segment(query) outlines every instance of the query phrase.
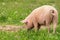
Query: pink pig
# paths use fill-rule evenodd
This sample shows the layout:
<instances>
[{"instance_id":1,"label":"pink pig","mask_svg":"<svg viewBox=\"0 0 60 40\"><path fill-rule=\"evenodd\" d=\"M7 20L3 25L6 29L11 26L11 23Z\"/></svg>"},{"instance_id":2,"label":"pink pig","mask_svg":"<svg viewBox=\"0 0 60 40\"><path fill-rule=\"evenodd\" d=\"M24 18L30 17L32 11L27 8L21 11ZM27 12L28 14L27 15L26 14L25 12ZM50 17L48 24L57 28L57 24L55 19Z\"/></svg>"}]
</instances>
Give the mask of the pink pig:
<instances>
[{"instance_id":1,"label":"pink pig","mask_svg":"<svg viewBox=\"0 0 60 40\"><path fill-rule=\"evenodd\" d=\"M45 25L47 27L48 31L49 34L50 28L50 24L53 23L53 33L55 33L57 24L58 22L58 14L57 10L53 7L49 5L45 5L40 7L39 7L33 10L30 15L28 15L25 19L20 22L22 22L26 24L24 27L26 27L28 29L35 28L33 29L37 30L42 26L40 25Z\"/></svg>"}]
</instances>

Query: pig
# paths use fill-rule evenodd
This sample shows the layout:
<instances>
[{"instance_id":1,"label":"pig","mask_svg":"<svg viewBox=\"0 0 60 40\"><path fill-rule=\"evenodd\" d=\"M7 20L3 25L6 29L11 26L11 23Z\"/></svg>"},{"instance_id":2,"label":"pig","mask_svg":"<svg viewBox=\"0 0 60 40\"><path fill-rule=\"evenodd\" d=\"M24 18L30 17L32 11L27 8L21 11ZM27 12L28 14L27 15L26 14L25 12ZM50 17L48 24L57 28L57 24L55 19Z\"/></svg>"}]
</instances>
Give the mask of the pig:
<instances>
[{"instance_id":1,"label":"pig","mask_svg":"<svg viewBox=\"0 0 60 40\"><path fill-rule=\"evenodd\" d=\"M50 25L52 22L53 26L53 33L57 32L56 31L56 27L58 22L58 11L52 6L48 5L44 5L42 6L35 9L24 19L25 20L20 21L26 25L24 26L27 30L28 29L34 28L36 30L41 29L39 28L43 25L47 27L48 31L49 34L50 29Z\"/></svg>"}]
</instances>

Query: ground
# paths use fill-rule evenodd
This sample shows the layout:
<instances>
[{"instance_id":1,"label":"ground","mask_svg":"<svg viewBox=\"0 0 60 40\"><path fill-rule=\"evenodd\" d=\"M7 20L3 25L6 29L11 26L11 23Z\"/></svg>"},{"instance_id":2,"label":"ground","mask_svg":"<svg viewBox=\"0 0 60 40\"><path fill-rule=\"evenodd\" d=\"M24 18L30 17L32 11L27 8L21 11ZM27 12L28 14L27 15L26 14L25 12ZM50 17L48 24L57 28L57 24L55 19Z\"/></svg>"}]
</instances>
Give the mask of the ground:
<instances>
[{"instance_id":1,"label":"ground","mask_svg":"<svg viewBox=\"0 0 60 40\"><path fill-rule=\"evenodd\" d=\"M0 33L0 40L60 40L60 0L0 0L0 30L1 28ZM48 34L47 29L42 30L41 28L40 30L36 32L33 30L28 31L23 29L20 30L20 26L24 25L22 24L24 23L19 22L28 16L32 11L33 10L38 7L42 6L43 5L49 5L54 6L58 11L58 15L59 13L58 18L58 24L56 29L56 33L54 34L53 35L52 30L53 26L51 26L50 34L49 32ZM20 31L15 31L18 30Z\"/></svg>"}]
</instances>

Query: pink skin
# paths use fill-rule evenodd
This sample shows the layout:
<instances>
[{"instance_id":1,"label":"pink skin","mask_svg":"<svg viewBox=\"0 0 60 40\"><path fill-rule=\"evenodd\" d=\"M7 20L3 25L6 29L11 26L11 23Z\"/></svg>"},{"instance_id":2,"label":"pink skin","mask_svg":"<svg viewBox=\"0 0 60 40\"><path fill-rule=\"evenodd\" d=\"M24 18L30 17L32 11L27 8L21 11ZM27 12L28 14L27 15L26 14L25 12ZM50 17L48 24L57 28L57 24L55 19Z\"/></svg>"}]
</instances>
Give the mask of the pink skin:
<instances>
[{"instance_id":1,"label":"pink skin","mask_svg":"<svg viewBox=\"0 0 60 40\"><path fill-rule=\"evenodd\" d=\"M35 30L38 30L41 25L44 25L47 26L47 29L48 29L48 34L50 30L50 23L53 23L53 33L55 33L56 30L56 27L58 22L58 13L57 10L53 7L48 5L44 5L44 6L42 6L35 9L31 12L31 14L29 15L23 21L20 21L26 24L25 26L27 29L30 29L31 27L34 27ZM38 25L38 24L40 24ZM40 25L40 26L39 25Z\"/></svg>"}]
</instances>

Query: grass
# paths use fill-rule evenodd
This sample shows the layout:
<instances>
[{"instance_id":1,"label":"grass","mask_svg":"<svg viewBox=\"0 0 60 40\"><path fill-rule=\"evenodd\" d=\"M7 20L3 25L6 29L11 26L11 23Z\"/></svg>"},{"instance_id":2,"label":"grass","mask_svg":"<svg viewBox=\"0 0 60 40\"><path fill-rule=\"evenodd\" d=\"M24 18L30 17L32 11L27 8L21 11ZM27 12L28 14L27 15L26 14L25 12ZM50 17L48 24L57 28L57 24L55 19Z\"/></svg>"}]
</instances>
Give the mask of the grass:
<instances>
[{"instance_id":1,"label":"grass","mask_svg":"<svg viewBox=\"0 0 60 40\"><path fill-rule=\"evenodd\" d=\"M8 1L8 0L5 1L5 0L2 1L2 0L0 1L0 24L1 22L6 24L17 24L18 25L22 24L19 22L24 19L26 16L29 15L33 9L37 8L38 7L43 5L46 5L47 4L47 5L55 5L56 9L59 11L59 9L60 7L59 7L59 4L60 2L56 0L15 0L15 1L13 0L11 1L11 0ZM60 15L60 14L59 14ZM59 17L60 17L60 16ZM60 20L60 19L59 19ZM60 21L59 22L60 22Z\"/></svg>"},{"instance_id":2,"label":"grass","mask_svg":"<svg viewBox=\"0 0 60 40\"><path fill-rule=\"evenodd\" d=\"M29 15L32 10L40 6L48 4L46 5L53 5L58 11L59 14L60 12L60 0L0 0L0 25L9 25L7 24L12 25L21 25L23 24L19 22L25 18L25 17ZM48 30L40 30L36 32L35 33L32 29L31 31L21 30L17 32L10 32L4 31L0 31L0 40L60 40L60 26L59 28L60 24L60 19L58 19L58 28L57 26L56 34L52 34L52 32L48 34L47 31ZM58 17L60 18L60 13ZM51 29L51 31L52 31L52 30ZM58 33L57 34L57 32L58 32Z\"/></svg>"},{"instance_id":3,"label":"grass","mask_svg":"<svg viewBox=\"0 0 60 40\"><path fill-rule=\"evenodd\" d=\"M3 31L0 31L0 40L60 40L60 33L53 34L51 33L48 34L46 30L44 30L46 31L42 30L35 32L32 30L31 31L21 30L22 31L14 32L9 32L5 31L7 32Z\"/></svg>"}]
</instances>

